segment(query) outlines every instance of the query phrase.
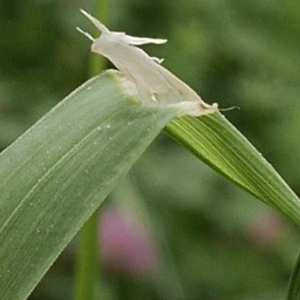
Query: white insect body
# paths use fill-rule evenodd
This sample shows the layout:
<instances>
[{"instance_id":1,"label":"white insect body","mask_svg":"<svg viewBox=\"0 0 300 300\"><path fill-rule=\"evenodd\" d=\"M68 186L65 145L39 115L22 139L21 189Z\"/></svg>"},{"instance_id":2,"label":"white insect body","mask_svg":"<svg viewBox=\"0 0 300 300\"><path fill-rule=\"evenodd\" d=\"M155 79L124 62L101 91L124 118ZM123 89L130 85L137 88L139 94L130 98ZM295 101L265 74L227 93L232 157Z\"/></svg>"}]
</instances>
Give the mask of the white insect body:
<instances>
[{"instance_id":1,"label":"white insect body","mask_svg":"<svg viewBox=\"0 0 300 300\"><path fill-rule=\"evenodd\" d=\"M148 99L146 104L157 105L173 105L177 107L180 115L186 115L199 116L213 113L218 110L217 104L210 105L205 103L190 87L166 69L159 64L164 61L155 57L150 57L146 52L136 46L147 44L163 44L168 41L164 39L158 39L129 36L122 32L112 32L98 20L86 12L82 10L81 11L102 33L100 37L95 39L92 36L78 28L77 29L91 40L93 41L92 47L92 51L102 55L111 61L126 79L134 83L136 88L143 99Z\"/></svg>"}]
</instances>

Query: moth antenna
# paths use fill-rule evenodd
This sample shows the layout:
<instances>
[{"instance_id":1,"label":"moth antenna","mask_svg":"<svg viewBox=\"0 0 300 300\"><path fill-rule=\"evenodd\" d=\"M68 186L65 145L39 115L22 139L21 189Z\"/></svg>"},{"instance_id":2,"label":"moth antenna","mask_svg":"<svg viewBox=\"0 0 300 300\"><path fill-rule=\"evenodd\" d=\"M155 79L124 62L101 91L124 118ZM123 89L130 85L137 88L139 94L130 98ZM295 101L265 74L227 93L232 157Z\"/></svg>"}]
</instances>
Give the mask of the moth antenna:
<instances>
[{"instance_id":1,"label":"moth antenna","mask_svg":"<svg viewBox=\"0 0 300 300\"><path fill-rule=\"evenodd\" d=\"M98 20L88 13L82 9L80 9L81 13L89 19L102 33L108 33L110 32L107 27Z\"/></svg>"},{"instance_id":2,"label":"moth antenna","mask_svg":"<svg viewBox=\"0 0 300 300\"><path fill-rule=\"evenodd\" d=\"M233 107L223 108L219 109L219 111L227 111L234 110L235 109L240 110L240 107L236 106L231 106Z\"/></svg>"},{"instance_id":3,"label":"moth antenna","mask_svg":"<svg viewBox=\"0 0 300 300\"><path fill-rule=\"evenodd\" d=\"M89 39L94 42L95 40L90 34L82 30L81 28L77 27L76 26L76 30L83 34L85 36Z\"/></svg>"}]
</instances>

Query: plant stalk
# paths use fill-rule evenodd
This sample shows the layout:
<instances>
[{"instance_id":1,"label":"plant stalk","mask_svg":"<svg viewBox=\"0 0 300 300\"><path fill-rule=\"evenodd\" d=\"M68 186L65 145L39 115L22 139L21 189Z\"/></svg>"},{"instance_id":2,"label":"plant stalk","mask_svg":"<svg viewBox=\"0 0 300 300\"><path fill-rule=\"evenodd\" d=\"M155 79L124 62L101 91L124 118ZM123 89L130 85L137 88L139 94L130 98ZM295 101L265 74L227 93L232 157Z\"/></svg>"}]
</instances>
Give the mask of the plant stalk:
<instances>
[{"instance_id":1,"label":"plant stalk","mask_svg":"<svg viewBox=\"0 0 300 300\"><path fill-rule=\"evenodd\" d=\"M101 298L98 294L100 283L100 276L99 276L101 267L100 264L100 251L98 243L99 237L98 239L99 210L97 210L86 223L79 234L80 238L76 262L75 279L75 293L74 300L92 300ZM91 53L90 58L89 73L90 77L98 75L105 67L105 59L101 56ZM106 24L107 19L109 0L96 0L96 7L94 15ZM99 35L99 32L95 33Z\"/></svg>"}]
</instances>

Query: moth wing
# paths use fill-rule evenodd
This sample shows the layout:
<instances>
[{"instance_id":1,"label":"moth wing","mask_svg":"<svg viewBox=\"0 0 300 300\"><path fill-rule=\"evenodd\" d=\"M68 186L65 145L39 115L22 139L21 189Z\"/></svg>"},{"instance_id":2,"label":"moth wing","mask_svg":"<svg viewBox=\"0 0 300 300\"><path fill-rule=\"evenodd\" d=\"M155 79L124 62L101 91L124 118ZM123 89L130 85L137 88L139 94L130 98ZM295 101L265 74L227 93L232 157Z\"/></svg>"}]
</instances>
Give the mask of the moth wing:
<instances>
[{"instance_id":1,"label":"moth wing","mask_svg":"<svg viewBox=\"0 0 300 300\"><path fill-rule=\"evenodd\" d=\"M159 39L153 38L137 37L131 36L126 34L124 38L125 38L125 42L131 45L137 45L152 44L163 44L167 42L167 39Z\"/></svg>"}]
</instances>

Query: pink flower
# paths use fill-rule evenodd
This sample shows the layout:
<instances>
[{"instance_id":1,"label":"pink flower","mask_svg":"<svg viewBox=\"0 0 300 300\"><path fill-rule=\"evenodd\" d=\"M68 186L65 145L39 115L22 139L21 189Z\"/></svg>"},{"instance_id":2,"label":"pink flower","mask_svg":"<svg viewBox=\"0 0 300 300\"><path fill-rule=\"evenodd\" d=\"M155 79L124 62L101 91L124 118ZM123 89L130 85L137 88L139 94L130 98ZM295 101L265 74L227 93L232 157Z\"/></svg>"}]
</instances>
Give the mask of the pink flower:
<instances>
[{"instance_id":1,"label":"pink flower","mask_svg":"<svg viewBox=\"0 0 300 300\"><path fill-rule=\"evenodd\" d=\"M253 217L252 221L248 227L248 233L251 240L256 244L261 247L271 247L282 239L283 236L285 235L286 227L282 220L275 214L270 212L268 213L261 213Z\"/></svg>"},{"instance_id":2,"label":"pink flower","mask_svg":"<svg viewBox=\"0 0 300 300\"><path fill-rule=\"evenodd\" d=\"M146 228L141 224L131 215L126 214L126 215L115 209L107 209L102 215L100 227L100 244L103 264L119 272L127 273L138 276L148 276L156 270L158 262L158 254L154 242Z\"/></svg>"}]
</instances>

